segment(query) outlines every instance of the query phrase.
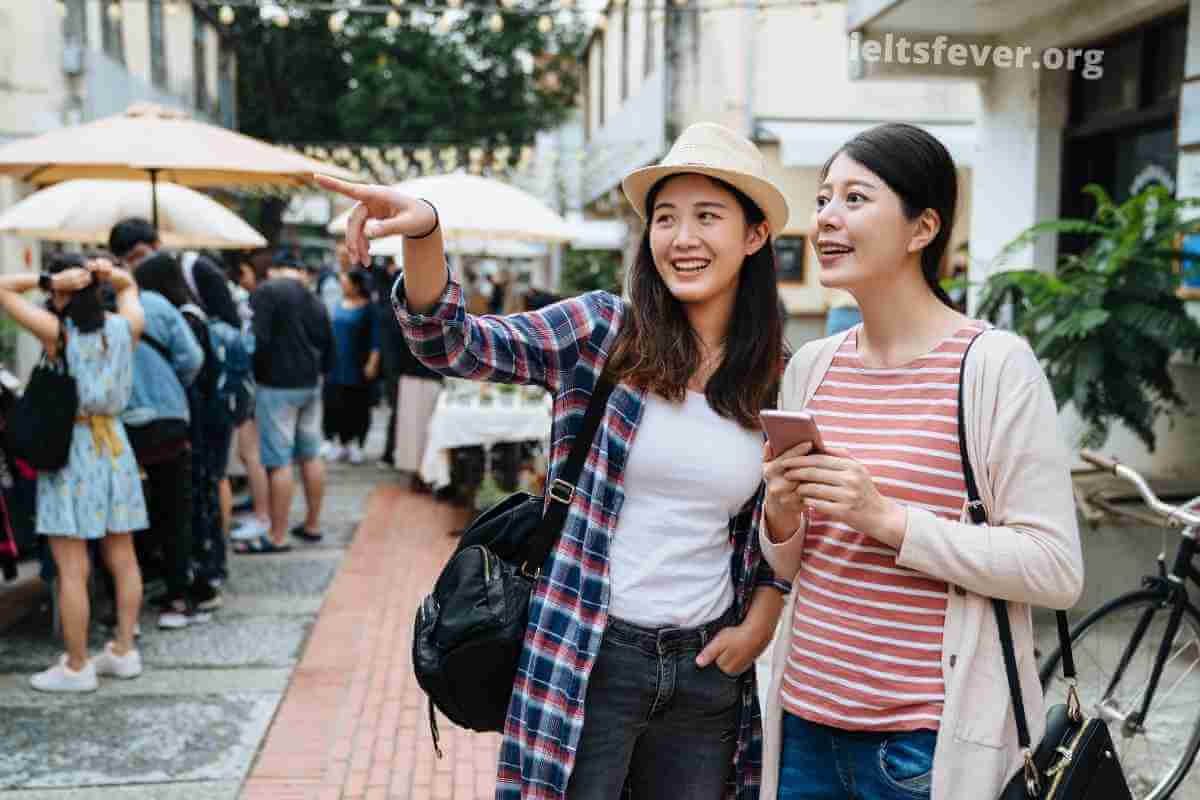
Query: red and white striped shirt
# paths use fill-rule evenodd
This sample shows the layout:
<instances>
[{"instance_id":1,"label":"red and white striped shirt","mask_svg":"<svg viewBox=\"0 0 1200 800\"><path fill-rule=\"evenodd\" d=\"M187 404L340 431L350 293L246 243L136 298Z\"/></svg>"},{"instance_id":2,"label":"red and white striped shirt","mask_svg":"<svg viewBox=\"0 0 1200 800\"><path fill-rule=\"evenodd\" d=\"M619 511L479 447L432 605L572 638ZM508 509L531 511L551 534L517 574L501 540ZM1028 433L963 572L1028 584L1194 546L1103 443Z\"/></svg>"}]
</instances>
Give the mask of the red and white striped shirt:
<instances>
[{"instance_id":1,"label":"red and white striped shirt","mask_svg":"<svg viewBox=\"0 0 1200 800\"><path fill-rule=\"evenodd\" d=\"M810 518L803 564L793 589L796 594L792 644L781 689L783 709L806 720L846 730L894 731L938 728L944 697L941 658L948 585L943 581L896 565L897 551L863 532L813 513ZM957 401L961 362L968 343L987 324L974 322L942 341L934 350L898 368L866 368L857 352L857 329L847 336L807 408L814 416L827 446L848 451L869 470L880 493L898 502L923 508L950 519L958 519L966 498L958 440Z\"/></svg>"}]
</instances>

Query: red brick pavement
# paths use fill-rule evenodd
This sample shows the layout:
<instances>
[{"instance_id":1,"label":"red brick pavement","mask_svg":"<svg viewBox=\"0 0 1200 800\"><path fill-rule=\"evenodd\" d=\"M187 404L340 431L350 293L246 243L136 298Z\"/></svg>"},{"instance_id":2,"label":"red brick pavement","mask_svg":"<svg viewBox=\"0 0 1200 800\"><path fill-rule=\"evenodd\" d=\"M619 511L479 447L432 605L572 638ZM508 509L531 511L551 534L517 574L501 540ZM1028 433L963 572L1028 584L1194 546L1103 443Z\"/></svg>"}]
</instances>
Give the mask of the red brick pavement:
<instances>
[{"instance_id":1,"label":"red brick pavement","mask_svg":"<svg viewBox=\"0 0 1200 800\"><path fill-rule=\"evenodd\" d=\"M499 736L469 733L439 719L444 759L436 759L428 726L425 698L410 669L411 628L416 608L456 543L446 532L465 523L462 513L396 486L382 486L371 494L364 520L328 592L300 662L241 795L241 800L480 800L493 797Z\"/></svg>"}]
</instances>

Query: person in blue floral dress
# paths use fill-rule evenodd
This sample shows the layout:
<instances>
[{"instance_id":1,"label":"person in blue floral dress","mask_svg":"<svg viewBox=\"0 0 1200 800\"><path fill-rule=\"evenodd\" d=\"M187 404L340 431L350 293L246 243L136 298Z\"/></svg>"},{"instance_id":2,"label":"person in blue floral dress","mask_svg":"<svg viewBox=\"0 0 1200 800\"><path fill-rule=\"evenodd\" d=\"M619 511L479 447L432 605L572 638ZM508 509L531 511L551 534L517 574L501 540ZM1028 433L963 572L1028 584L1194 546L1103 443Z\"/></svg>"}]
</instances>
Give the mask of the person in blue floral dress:
<instances>
[{"instance_id":1,"label":"person in blue floral dress","mask_svg":"<svg viewBox=\"0 0 1200 800\"><path fill-rule=\"evenodd\" d=\"M119 415L129 401L132 385L132 351L145 323L133 277L104 259L85 260L77 256L58 256L48 272L40 276L27 273L0 277L0 307L41 341L50 360L58 359L65 349L66 364L77 385L79 404L67 465L58 471L39 471L37 491L37 531L47 536L59 578L58 595L66 652L56 664L30 678L33 689L52 692L83 692L96 690L98 674L130 679L142 673L141 656L134 647L134 629L142 601L142 581L132 542L132 532L148 528L148 517L135 459ZM115 581L118 624L116 636L95 659L88 659L87 638L90 611L87 584L90 563L88 541L100 540L101 553ZM111 283L117 298L117 314L105 312L100 299L100 284ZM31 303L20 294L38 286L51 293L45 308Z\"/></svg>"}]
</instances>

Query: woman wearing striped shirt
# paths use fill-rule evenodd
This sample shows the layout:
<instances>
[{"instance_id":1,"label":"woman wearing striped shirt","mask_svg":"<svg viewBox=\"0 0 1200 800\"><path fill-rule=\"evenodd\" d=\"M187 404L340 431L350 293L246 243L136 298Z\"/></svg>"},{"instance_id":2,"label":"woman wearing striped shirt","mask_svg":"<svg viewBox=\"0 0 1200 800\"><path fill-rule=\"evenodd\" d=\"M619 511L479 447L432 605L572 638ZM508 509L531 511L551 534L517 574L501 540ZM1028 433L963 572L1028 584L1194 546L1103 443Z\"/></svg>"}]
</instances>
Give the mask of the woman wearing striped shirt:
<instances>
[{"instance_id":1,"label":"woman wearing striped shirt","mask_svg":"<svg viewBox=\"0 0 1200 800\"><path fill-rule=\"evenodd\" d=\"M1025 341L959 314L936 280L952 232L957 173L945 147L916 126L889 123L853 138L825 164L810 233L820 262L822 285L849 290L862 308L863 323L842 334L807 345L791 360L781 391L781 407L809 409L823 434L826 452L815 455L806 443L766 462L764 554L781 575L794 575L794 595L776 651L765 737L764 798L993 798L1021 763L995 623L987 597L1008 599L1030 721L1042 719L1029 604L1069 608L1081 590L1082 570L1067 456L1055 433L1055 403L1039 365ZM966 497L962 458L970 456L992 525L963 525ZM960 453L958 415L961 376L966 427L967 453Z\"/></svg>"},{"instance_id":2,"label":"woman wearing striped shirt","mask_svg":"<svg viewBox=\"0 0 1200 800\"><path fill-rule=\"evenodd\" d=\"M647 225L628 280L630 304L607 292L594 292L522 314L474 316L465 312L461 286L447 276L438 219L430 205L379 186L361 189L322 179L322 184L360 200L349 221L347 244L358 259L366 257L365 220L372 235L405 234L404 273L392 292L396 311L415 356L438 372L482 380L543 385L555 398L549 483L560 474L601 372L613 378L615 384L558 543L542 568L530 604L530 617L501 746L496 797L616 800L627 786L635 800L756 798L760 774L761 732L752 663L772 637L788 584L776 580L761 558L757 528L763 488L758 411L774 402L784 356L771 237L787 223L787 200L766 177L764 159L752 143L719 126L701 123L686 130L660 165L637 170L622 182L628 199Z\"/></svg>"}]
</instances>

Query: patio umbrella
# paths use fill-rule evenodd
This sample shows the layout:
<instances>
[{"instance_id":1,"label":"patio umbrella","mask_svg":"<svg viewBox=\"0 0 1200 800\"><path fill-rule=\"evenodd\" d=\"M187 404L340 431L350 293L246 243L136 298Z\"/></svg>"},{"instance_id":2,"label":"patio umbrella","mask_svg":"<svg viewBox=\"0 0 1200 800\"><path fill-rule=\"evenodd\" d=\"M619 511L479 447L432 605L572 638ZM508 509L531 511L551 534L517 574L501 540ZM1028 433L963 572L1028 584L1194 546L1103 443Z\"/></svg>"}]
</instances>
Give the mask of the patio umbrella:
<instances>
[{"instance_id":1,"label":"patio umbrella","mask_svg":"<svg viewBox=\"0 0 1200 800\"><path fill-rule=\"evenodd\" d=\"M110 180L74 180L61 183L26 197L0 214L0 230L20 236L47 240L94 243L106 243L109 231L116 222L130 216L151 217L152 196L150 183L144 179L136 181ZM165 246L176 248L246 249L266 246L267 240L230 210L200 192L164 182L156 188L160 236Z\"/></svg>"},{"instance_id":2,"label":"patio umbrella","mask_svg":"<svg viewBox=\"0 0 1200 800\"><path fill-rule=\"evenodd\" d=\"M79 178L138 179L150 178L152 198L159 179L191 187L242 186L298 186L306 184L313 171L353 180L358 179L354 173L223 128L189 118L184 112L152 104L139 103L129 107L124 113L77 126L58 129L0 147L0 173L41 186ZM158 209L154 202L151 215Z\"/></svg>"},{"instance_id":3,"label":"patio umbrella","mask_svg":"<svg viewBox=\"0 0 1200 800\"><path fill-rule=\"evenodd\" d=\"M462 172L421 177L398 184L394 187L413 196L426 199L437 206L444 238L448 243L457 240L516 240L528 242L564 242L572 239L572 230L563 218L535 196L503 182ZM348 210L332 221L326 229L331 233L344 234L349 216Z\"/></svg>"}]
</instances>

